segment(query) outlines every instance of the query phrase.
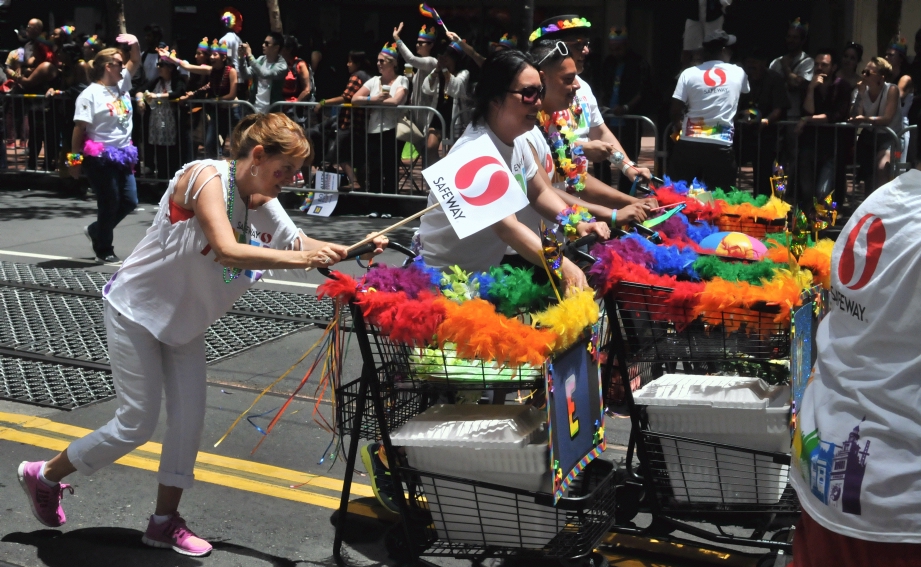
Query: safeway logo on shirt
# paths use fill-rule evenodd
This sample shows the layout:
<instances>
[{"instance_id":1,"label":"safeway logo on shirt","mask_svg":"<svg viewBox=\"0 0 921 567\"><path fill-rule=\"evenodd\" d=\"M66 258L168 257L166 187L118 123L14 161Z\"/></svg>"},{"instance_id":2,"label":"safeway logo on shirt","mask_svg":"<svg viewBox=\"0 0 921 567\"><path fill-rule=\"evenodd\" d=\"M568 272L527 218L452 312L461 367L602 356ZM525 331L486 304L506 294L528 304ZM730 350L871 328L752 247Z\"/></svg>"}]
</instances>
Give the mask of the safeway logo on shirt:
<instances>
[{"instance_id":1,"label":"safeway logo on shirt","mask_svg":"<svg viewBox=\"0 0 921 567\"><path fill-rule=\"evenodd\" d=\"M850 290L859 290L866 286L874 275L878 266L886 239L886 231L881 219L872 214L867 214L862 217L851 231L848 236L838 264L838 277L842 284Z\"/></svg>"},{"instance_id":2,"label":"safeway logo on shirt","mask_svg":"<svg viewBox=\"0 0 921 567\"><path fill-rule=\"evenodd\" d=\"M469 141L432 166L421 172L459 238L463 239L488 227L523 208L529 203L525 192L489 137L485 133L479 138Z\"/></svg>"},{"instance_id":3,"label":"safeway logo on shirt","mask_svg":"<svg viewBox=\"0 0 921 567\"><path fill-rule=\"evenodd\" d=\"M721 86L725 84L727 80L726 72L716 66L705 71L703 75L703 82L709 87L713 88Z\"/></svg>"}]
</instances>

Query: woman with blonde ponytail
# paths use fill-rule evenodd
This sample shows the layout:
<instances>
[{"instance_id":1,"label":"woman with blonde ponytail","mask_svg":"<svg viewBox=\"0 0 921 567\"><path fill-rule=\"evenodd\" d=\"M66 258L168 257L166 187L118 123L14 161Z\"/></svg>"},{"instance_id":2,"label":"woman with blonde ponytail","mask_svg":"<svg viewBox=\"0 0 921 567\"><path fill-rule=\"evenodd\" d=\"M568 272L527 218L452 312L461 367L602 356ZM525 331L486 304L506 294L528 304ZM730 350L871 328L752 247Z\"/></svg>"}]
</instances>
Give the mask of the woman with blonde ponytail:
<instances>
[{"instance_id":1,"label":"woman with blonde ponytail","mask_svg":"<svg viewBox=\"0 0 921 567\"><path fill-rule=\"evenodd\" d=\"M284 114L249 115L236 126L231 143L232 159L228 161L207 160L189 163L176 173L160 203L159 210L147 234L103 289L109 358L120 405L112 421L78 441L47 462L22 462L18 475L37 519L47 526L58 527L66 520L60 501L65 489L73 489L59 481L76 470L88 475L113 462L149 440L157 424L163 391L167 410L167 426L160 459L156 507L141 541L149 546L170 548L184 555L201 556L211 552L211 544L193 534L177 511L183 491L192 486L194 466L203 428L206 393L206 367L204 333L269 269L289 269L303 274L305 268L330 266L347 257L347 247L309 238L296 227L276 199L283 185L291 181L309 155L309 146L301 128ZM373 254L381 253L388 239L377 237Z\"/></svg>"},{"instance_id":2,"label":"woman with blonde ponytail","mask_svg":"<svg viewBox=\"0 0 921 567\"><path fill-rule=\"evenodd\" d=\"M96 54L89 67L90 85L77 97L71 148L75 151L66 155L71 175L76 178L85 172L97 198L97 221L84 227L84 233L91 242L96 259L101 262L114 263L120 261L113 251L114 227L137 206L137 190L133 170L137 160L137 150L131 142L133 109L129 92L131 88L131 77L140 64L140 54L137 38L129 33L117 37L117 42L130 44L131 59L126 63L120 50L115 48L103 49Z\"/></svg>"}]
</instances>

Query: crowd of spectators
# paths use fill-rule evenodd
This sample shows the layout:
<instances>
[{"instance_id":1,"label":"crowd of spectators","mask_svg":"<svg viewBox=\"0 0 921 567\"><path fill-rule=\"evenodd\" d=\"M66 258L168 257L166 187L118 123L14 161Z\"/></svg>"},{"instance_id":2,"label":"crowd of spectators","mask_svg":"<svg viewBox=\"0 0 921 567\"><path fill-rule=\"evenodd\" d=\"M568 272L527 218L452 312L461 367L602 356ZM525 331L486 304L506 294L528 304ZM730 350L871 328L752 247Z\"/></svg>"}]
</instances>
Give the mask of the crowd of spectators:
<instances>
[{"instance_id":1,"label":"crowd of spectators","mask_svg":"<svg viewBox=\"0 0 921 567\"><path fill-rule=\"evenodd\" d=\"M894 160L913 161L918 141L906 133L896 155L891 136L880 130L885 125L897 132L921 119L921 103L914 100L914 86L921 77L921 57L910 57L908 41L896 36L881 57L866 57L862 45L851 42L841 48L809 48L809 26L798 18L786 29L784 54L770 53L722 31L723 15L732 0L701 0L697 12L687 14L682 51L683 68L701 71L695 75L680 73L675 91L661 89L663 77L633 48L626 28L611 28L604 60L590 56L599 46L586 44L584 57L595 62L582 76L596 91L606 124L630 155L639 155L642 136L650 134L632 116L647 116L661 131L678 131L666 172L678 177L696 174L715 185L735 184L737 167L751 163L755 193L769 193L776 162L798 177L800 204L807 208L814 198L834 191L836 201L845 203L845 165L856 162L858 179L871 191L892 177ZM131 96L134 104L132 140L140 152L139 174L167 180L182 162L221 155L232 128L251 107L262 113L279 101L319 103L312 109L289 107L285 111L308 131L317 161L312 165L345 174L345 189L393 193L400 188L406 160L428 166L463 132L470 120L473 87L487 52L520 48L514 35L494 39L482 55L460 36L426 24L411 42L401 21L382 50L355 49L348 52L346 84L331 70L341 63L319 51L301 54L298 37L268 32L259 50L240 39L243 15L231 8L223 12L214 38L203 37L194 54L178 54L165 41L159 25L145 26L140 63L131 79ZM100 37L79 34L71 25L45 30L42 20L32 19L20 34L21 48L12 50L4 66L3 91L15 94L46 95L50 98L7 98L1 127L7 143L25 140L26 169L50 171L61 167L70 144L74 100L88 84L91 59L106 45ZM703 74L716 67L738 85L722 103L694 93L713 88ZM713 112L719 113L720 135L696 136L687 125L715 127ZM596 161L594 175L610 185L617 169ZM858 139L854 129L832 129L822 125L847 121L865 127ZM409 105L436 108L442 119L430 111L378 108ZM723 164L704 173L698 166L704 153L709 163ZM226 103L195 105L201 98L222 100ZM706 46L715 35L724 34L723 44ZM619 189L629 190L629 180L619 175ZM7 165L7 152L0 152L0 168ZM915 38L915 54L921 45L921 31ZM125 57L129 57L128 45L118 45Z\"/></svg>"}]
</instances>

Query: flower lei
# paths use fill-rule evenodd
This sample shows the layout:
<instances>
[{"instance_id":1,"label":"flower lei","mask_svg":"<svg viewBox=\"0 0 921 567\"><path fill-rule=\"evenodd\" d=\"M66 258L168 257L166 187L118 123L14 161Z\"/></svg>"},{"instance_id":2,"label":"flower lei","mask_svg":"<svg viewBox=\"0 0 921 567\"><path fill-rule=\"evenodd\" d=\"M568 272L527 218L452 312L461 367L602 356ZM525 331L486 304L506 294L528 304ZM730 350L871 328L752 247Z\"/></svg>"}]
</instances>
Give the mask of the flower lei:
<instances>
[{"instance_id":1,"label":"flower lei","mask_svg":"<svg viewBox=\"0 0 921 567\"><path fill-rule=\"evenodd\" d=\"M569 126L567 121L561 112L554 113L552 117L542 111L537 114L540 126L551 149L551 154L557 174L564 178L566 185L566 191L570 194L584 190L587 174L588 160L584 155L581 147L573 144L578 137ZM569 111L575 116L579 116L582 111L581 105L576 104ZM557 126L557 131L551 133L550 126Z\"/></svg>"},{"instance_id":2,"label":"flower lei","mask_svg":"<svg viewBox=\"0 0 921 567\"><path fill-rule=\"evenodd\" d=\"M576 205L574 205L561 211L556 218L567 237L574 237L577 233L576 226L582 222L594 222L595 219L586 208Z\"/></svg>"}]
</instances>

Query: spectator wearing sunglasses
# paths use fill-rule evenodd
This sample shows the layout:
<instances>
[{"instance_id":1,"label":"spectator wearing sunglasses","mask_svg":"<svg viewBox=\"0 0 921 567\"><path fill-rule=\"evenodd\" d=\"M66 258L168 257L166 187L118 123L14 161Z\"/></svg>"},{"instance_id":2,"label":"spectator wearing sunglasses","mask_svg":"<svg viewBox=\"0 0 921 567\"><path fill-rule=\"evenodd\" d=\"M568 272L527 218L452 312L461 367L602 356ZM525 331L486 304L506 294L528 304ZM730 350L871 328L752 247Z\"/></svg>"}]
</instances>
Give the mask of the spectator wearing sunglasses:
<instances>
[{"instance_id":1,"label":"spectator wearing sunglasses","mask_svg":"<svg viewBox=\"0 0 921 567\"><path fill-rule=\"evenodd\" d=\"M608 186L587 172L583 189L577 192L568 193L565 173L559 158L551 151L547 134L539 125L526 134L528 141L535 154L540 176L546 175L558 195L569 204L583 206L598 219L609 219L613 226L646 220L649 209L653 206L654 200L640 200ZM530 53L538 68L544 89L540 117L549 116L570 107L580 86L577 76L575 63L563 44L562 49L540 42L531 48ZM540 222L532 208L528 207L535 220L522 219L524 211L518 214L519 220L536 229Z\"/></svg>"},{"instance_id":2,"label":"spectator wearing sunglasses","mask_svg":"<svg viewBox=\"0 0 921 567\"><path fill-rule=\"evenodd\" d=\"M252 78L250 92L250 101L259 113L266 113L271 104L284 99L284 84L288 69L288 63L280 55L284 40L284 36L277 32L269 32L262 44L263 55L258 58L254 57L251 48L248 43L243 43L240 47L241 75L246 79Z\"/></svg>"},{"instance_id":3,"label":"spectator wearing sunglasses","mask_svg":"<svg viewBox=\"0 0 921 567\"><path fill-rule=\"evenodd\" d=\"M858 179L864 181L867 195L890 180L890 172L892 138L880 127L887 127L897 132L901 129L902 119L898 86L888 82L892 72L892 66L883 57L874 57L866 65L862 72L863 79L858 87L858 94L854 112L855 116L850 122L864 127L857 139L856 155L859 168Z\"/></svg>"},{"instance_id":4,"label":"spectator wearing sunglasses","mask_svg":"<svg viewBox=\"0 0 921 567\"><path fill-rule=\"evenodd\" d=\"M673 96L671 114L681 132L680 139L675 145L669 161L669 173L672 178L689 181L695 178L704 181L709 187L728 190L736 182L736 164L733 150L734 122L741 93L748 93L750 89L746 73L738 66L727 63L728 55L726 47L735 43L736 38L721 29L706 35L702 51L705 62L687 69L680 74Z\"/></svg>"},{"instance_id":5,"label":"spectator wearing sunglasses","mask_svg":"<svg viewBox=\"0 0 921 567\"><path fill-rule=\"evenodd\" d=\"M366 138L368 162L368 188L370 192L395 194L398 180L397 168L401 158L397 146L396 129L399 119L400 111L395 108L385 108L403 105L408 96L409 82L405 76L396 74L399 62L396 45L386 43L377 57L377 67L380 74L365 82L351 98L352 106L375 105L367 114L367 133Z\"/></svg>"},{"instance_id":6,"label":"spectator wearing sunglasses","mask_svg":"<svg viewBox=\"0 0 921 567\"><path fill-rule=\"evenodd\" d=\"M525 135L535 127L543 90L540 75L528 55L516 50L504 50L489 56L481 69L481 75L474 92L474 110L471 124L452 148L452 153L469 143L493 143L530 201L531 205L540 216L554 222L558 214L569 206L554 191L544 176L538 176L538 167ZM423 216L418 234L422 256L426 264L439 270L456 265L465 270L485 271L501 263L508 247L518 253L529 266L542 266L543 252L540 238L531 226L521 222L513 212L492 226L460 240L452 228L443 208L438 208ZM583 271L564 258L562 267L565 286L580 289L588 286ZM606 239L611 233L604 223L583 222L576 225L579 235L595 233ZM437 202L433 191L429 196L429 206Z\"/></svg>"},{"instance_id":7,"label":"spectator wearing sunglasses","mask_svg":"<svg viewBox=\"0 0 921 567\"><path fill-rule=\"evenodd\" d=\"M403 27L403 21L393 30L393 39L396 43L400 57L415 69L412 79L410 105L436 108L438 94L423 88L423 82L434 71L439 69L438 59L433 54L437 33L435 26L427 27L423 24L416 41L416 52L415 56L400 38ZM417 152L427 154L426 164L434 163L438 157L438 149L441 138L429 128L433 118L432 112L411 111L407 120L402 121L397 130L397 136L400 141L409 142L415 146Z\"/></svg>"},{"instance_id":8,"label":"spectator wearing sunglasses","mask_svg":"<svg viewBox=\"0 0 921 567\"><path fill-rule=\"evenodd\" d=\"M557 121L562 120L566 123L565 128L575 134L576 138L575 144L581 146L585 156L596 165L596 177L609 165L607 161L615 151L625 155L625 162L632 162L629 155L605 123L591 87L586 81L579 78L580 87L571 107L555 114L550 127L550 131L558 131ZM563 42L576 65L578 74L583 72L586 58L591 52L589 38L590 22L576 15L563 15L546 20L529 36L532 46L547 42L553 45L558 41ZM631 183L637 175L648 179L651 174L648 169L624 167L624 172ZM558 25L562 21L564 25Z\"/></svg>"}]
</instances>

